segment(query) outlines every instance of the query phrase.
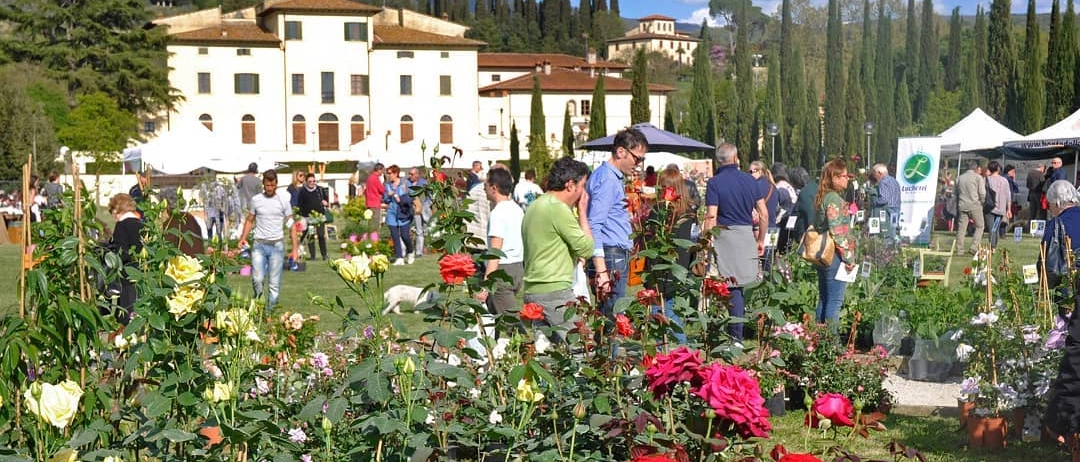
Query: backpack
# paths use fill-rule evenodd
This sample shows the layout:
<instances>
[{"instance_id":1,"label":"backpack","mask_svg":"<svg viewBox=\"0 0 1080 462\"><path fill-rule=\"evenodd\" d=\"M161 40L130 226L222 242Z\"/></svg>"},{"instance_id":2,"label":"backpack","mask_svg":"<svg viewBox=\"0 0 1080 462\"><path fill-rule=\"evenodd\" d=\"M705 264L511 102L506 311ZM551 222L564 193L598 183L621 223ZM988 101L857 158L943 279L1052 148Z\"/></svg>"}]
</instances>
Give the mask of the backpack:
<instances>
[{"instance_id":1,"label":"backpack","mask_svg":"<svg viewBox=\"0 0 1080 462\"><path fill-rule=\"evenodd\" d=\"M398 205L396 217L399 221L404 222L412 221L415 213L413 198L407 196L407 192L405 197L398 196L397 205Z\"/></svg>"},{"instance_id":2,"label":"backpack","mask_svg":"<svg viewBox=\"0 0 1080 462\"><path fill-rule=\"evenodd\" d=\"M48 182L43 188L47 201L46 206L49 208L58 208L62 206L63 187L59 183Z\"/></svg>"},{"instance_id":3,"label":"backpack","mask_svg":"<svg viewBox=\"0 0 1080 462\"><path fill-rule=\"evenodd\" d=\"M994 190L990 187L990 183L988 179L985 182L985 188L986 192L983 207L985 213L990 213L996 206L996 194Z\"/></svg>"}]
</instances>

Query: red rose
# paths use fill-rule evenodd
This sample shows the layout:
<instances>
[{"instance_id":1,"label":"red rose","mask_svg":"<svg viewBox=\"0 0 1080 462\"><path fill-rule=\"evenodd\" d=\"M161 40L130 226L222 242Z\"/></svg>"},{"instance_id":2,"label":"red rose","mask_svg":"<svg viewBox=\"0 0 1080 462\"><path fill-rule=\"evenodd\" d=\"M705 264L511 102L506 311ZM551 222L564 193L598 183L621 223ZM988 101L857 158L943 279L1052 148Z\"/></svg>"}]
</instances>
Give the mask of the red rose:
<instances>
[{"instance_id":1,"label":"red rose","mask_svg":"<svg viewBox=\"0 0 1080 462\"><path fill-rule=\"evenodd\" d=\"M678 462L667 453L663 453L661 454L655 454L641 455L633 458L630 462Z\"/></svg>"},{"instance_id":2,"label":"red rose","mask_svg":"<svg viewBox=\"0 0 1080 462\"><path fill-rule=\"evenodd\" d=\"M637 293L637 297L639 302L643 305L648 306L659 305L659 293L654 289L643 289Z\"/></svg>"},{"instance_id":3,"label":"red rose","mask_svg":"<svg viewBox=\"0 0 1080 462\"><path fill-rule=\"evenodd\" d=\"M853 427L855 423L852 421L853 407L851 402L846 396L836 393L828 393L820 396L815 399L811 407L811 411L807 416L805 421L806 425L817 428L819 416L830 421L833 425Z\"/></svg>"},{"instance_id":4,"label":"red rose","mask_svg":"<svg viewBox=\"0 0 1080 462\"><path fill-rule=\"evenodd\" d=\"M691 392L705 401L715 412L717 417L732 424L742 438L755 437L767 437L771 428L768 411L764 407L765 400L761 397L759 383L746 371L737 366L714 363L699 369L702 382L696 389L692 388Z\"/></svg>"},{"instance_id":5,"label":"red rose","mask_svg":"<svg viewBox=\"0 0 1080 462\"><path fill-rule=\"evenodd\" d=\"M685 346L681 346L668 353L658 354L647 367L645 374L647 386L653 393L655 399L659 400L672 391L676 384L684 382L690 382L692 387L700 383L701 378L697 371L702 363L702 356L699 350L692 350Z\"/></svg>"},{"instance_id":6,"label":"red rose","mask_svg":"<svg viewBox=\"0 0 1080 462\"><path fill-rule=\"evenodd\" d=\"M448 284L460 284L466 279L474 275L476 271L476 267L472 258L468 254L460 253L446 255L440 259L439 263L440 267L440 274L444 282Z\"/></svg>"},{"instance_id":7,"label":"red rose","mask_svg":"<svg viewBox=\"0 0 1080 462\"><path fill-rule=\"evenodd\" d=\"M661 200L665 202L674 202L678 200L680 196L676 194L674 187L668 186L662 190Z\"/></svg>"},{"instance_id":8,"label":"red rose","mask_svg":"<svg viewBox=\"0 0 1080 462\"><path fill-rule=\"evenodd\" d=\"M703 287L704 296L730 297L730 291L727 282L722 280L708 278L704 280Z\"/></svg>"},{"instance_id":9,"label":"red rose","mask_svg":"<svg viewBox=\"0 0 1080 462\"><path fill-rule=\"evenodd\" d=\"M970 275L972 272L972 268L970 267L965 267L963 270L963 274L968 275Z\"/></svg>"},{"instance_id":10,"label":"red rose","mask_svg":"<svg viewBox=\"0 0 1080 462\"><path fill-rule=\"evenodd\" d=\"M623 314L619 314L615 316L616 330L618 334L624 337L630 337L634 335L635 330L629 318Z\"/></svg>"},{"instance_id":11,"label":"red rose","mask_svg":"<svg viewBox=\"0 0 1080 462\"><path fill-rule=\"evenodd\" d=\"M822 462L822 460L811 454L805 454L789 453L784 456L777 461L780 462Z\"/></svg>"},{"instance_id":12,"label":"red rose","mask_svg":"<svg viewBox=\"0 0 1080 462\"><path fill-rule=\"evenodd\" d=\"M519 312L519 318L524 321L538 321L543 320L545 315L544 312L543 307L535 303L526 303Z\"/></svg>"}]
</instances>

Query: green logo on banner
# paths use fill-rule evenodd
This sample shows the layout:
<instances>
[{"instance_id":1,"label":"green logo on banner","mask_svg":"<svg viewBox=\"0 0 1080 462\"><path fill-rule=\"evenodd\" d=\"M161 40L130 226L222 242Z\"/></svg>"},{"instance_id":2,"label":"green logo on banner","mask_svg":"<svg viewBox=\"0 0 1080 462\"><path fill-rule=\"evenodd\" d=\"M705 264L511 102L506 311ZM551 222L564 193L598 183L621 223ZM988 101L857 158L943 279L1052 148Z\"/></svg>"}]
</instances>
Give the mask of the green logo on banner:
<instances>
[{"instance_id":1,"label":"green logo on banner","mask_svg":"<svg viewBox=\"0 0 1080 462\"><path fill-rule=\"evenodd\" d=\"M929 155L923 152L917 152L910 157L903 166L902 175L906 182L913 185L918 183L930 177L933 161Z\"/></svg>"}]
</instances>

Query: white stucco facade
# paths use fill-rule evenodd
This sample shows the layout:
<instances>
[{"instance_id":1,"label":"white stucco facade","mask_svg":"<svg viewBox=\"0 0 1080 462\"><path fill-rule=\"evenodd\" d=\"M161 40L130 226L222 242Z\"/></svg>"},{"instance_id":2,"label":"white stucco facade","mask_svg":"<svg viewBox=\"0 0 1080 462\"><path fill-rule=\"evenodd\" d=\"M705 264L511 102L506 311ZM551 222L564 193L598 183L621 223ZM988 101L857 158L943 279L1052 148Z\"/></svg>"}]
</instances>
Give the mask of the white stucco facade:
<instances>
[{"instance_id":1,"label":"white stucco facade","mask_svg":"<svg viewBox=\"0 0 1080 462\"><path fill-rule=\"evenodd\" d=\"M652 15L640 19L637 27L626 32L624 36L611 39L607 41L607 56L613 59L629 62L632 58L634 50L643 48L648 52L657 52L681 64L693 65L693 55L701 40L676 31L674 18L658 15Z\"/></svg>"}]
</instances>

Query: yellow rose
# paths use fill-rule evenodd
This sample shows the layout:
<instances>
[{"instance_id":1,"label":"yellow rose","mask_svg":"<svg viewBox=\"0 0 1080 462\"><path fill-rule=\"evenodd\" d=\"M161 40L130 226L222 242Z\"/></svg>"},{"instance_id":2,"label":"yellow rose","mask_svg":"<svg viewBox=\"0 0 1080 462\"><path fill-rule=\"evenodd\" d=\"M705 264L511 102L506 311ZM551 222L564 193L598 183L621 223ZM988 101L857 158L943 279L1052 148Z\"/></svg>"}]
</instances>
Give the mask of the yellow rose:
<instances>
[{"instance_id":1,"label":"yellow rose","mask_svg":"<svg viewBox=\"0 0 1080 462\"><path fill-rule=\"evenodd\" d=\"M416 370L416 366L411 356L405 356L404 358L400 357L394 361L395 367L399 370L401 374L408 375L413 374Z\"/></svg>"},{"instance_id":2,"label":"yellow rose","mask_svg":"<svg viewBox=\"0 0 1080 462\"><path fill-rule=\"evenodd\" d=\"M26 408L46 422L62 430L68 426L74 418L78 408L79 401L83 393L80 387L74 381L67 380L55 385L46 383L36 382L29 387L24 394Z\"/></svg>"},{"instance_id":3,"label":"yellow rose","mask_svg":"<svg viewBox=\"0 0 1080 462\"><path fill-rule=\"evenodd\" d=\"M230 382L215 382L213 387L208 387L204 392L203 397L208 401L216 403L228 400L233 397L233 382L229 381Z\"/></svg>"},{"instance_id":4,"label":"yellow rose","mask_svg":"<svg viewBox=\"0 0 1080 462\"><path fill-rule=\"evenodd\" d=\"M380 274L385 273L388 269L390 265L389 259L386 255L382 254L377 254L371 258L369 268L376 274Z\"/></svg>"},{"instance_id":5,"label":"yellow rose","mask_svg":"<svg viewBox=\"0 0 1080 462\"><path fill-rule=\"evenodd\" d=\"M56 453L53 457L49 459L49 462L77 462L78 453L76 449L66 448Z\"/></svg>"},{"instance_id":6,"label":"yellow rose","mask_svg":"<svg viewBox=\"0 0 1080 462\"><path fill-rule=\"evenodd\" d=\"M353 258L352 257L351 264L354 267L355 275L352 281L355 283L364 284L372 275L372 271L370 267L370 259L364 254L361 255Z\"/></svg>"},{"instance_id":7,"label":"yellow rose","mask_svg":"<svg viewBox=\"0 0 1080 462\"><path fill-rule=\"evenodd\" d=\"M544 395L535 384L528 380L523 378L518 383L516 389L516 399L523 402L531 402L533 403L541 401L544 397Z\"/></svg>"},{"instance_id":8,"label":"yellow rose","mask_svg":"<svg viewBox=\"0 0 1080 462\"><path fill-rule=\"evenodd\" d=\"M192 286L176 287L174 293L167 299L168 311L175 316L173 317L177 320L188 314L197 312L197 304L202 300L205 295L205 290Z\"/></svg>"},{"instance_id":9,"label":"yellow rose","mask_svg":"<svg viewBox=\"0 0 1080 462\"><path fill-rule=\"evenodd\" d=\"M184 284L201 280L205 275L201 264L198 259L184 255L181 255L171 258L167 265L165 273L178 284Z\"/></svg>"},{"instance_id":10,"label":"yellow rose","mask_svg":"<svg viewBox=\"0 0 1080 462\"><path fill-rule=\"evenodd\" d=\"M371 220L373 217L373 213L371 209L366 209L363 214L363 218L366 220Z\"/></svg>"},{"instance_id":11,"label":"yellow rose","mask_svg":"<svg viewBox=\"0 0 1080 462\"><path fill-rule=\"evenodd\" d=\"M102 462L123 462L122 458L118 456L108 456L104 458Z\"/></svg>"},{"instance_id":12,"label":"yellow rose","mask_svg":"<svg viewBox=\"0 0 1080 462\"><path fill-rule=\"evenodd\" d=\"M337 259L331 264L332 268L336 270L339 276L346 281L354 281L357 275L356 272L356 267L350 260L342 259Z\"/></svg>"}]
</instances>

